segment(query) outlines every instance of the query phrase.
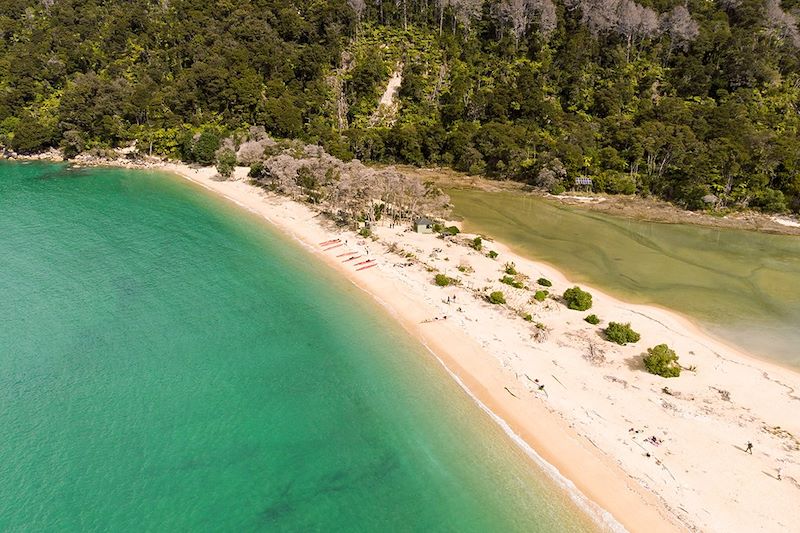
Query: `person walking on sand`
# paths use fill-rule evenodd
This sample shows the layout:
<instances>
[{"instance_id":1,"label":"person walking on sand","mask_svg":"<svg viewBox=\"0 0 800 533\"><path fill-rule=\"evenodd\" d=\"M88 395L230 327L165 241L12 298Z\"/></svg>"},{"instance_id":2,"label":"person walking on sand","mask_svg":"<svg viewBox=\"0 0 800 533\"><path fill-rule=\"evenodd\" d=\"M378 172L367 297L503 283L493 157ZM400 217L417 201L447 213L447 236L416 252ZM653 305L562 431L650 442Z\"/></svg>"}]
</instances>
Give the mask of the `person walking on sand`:
<instances>
[{"instance_id":1,"label":"person walking on sand","mask_svg":"<svg viewBox=\"0 0 800 533\"><path fill-rule=\"evenodd\" d=\"M745 451L751 455L752 455L753 446L752 442L748 441L746 445L746 449Z\"/></svg>"},{"instance_id":2,"label":"person walking on sand","mask_svg":"<svg viewBox=\"0 0 800 533\"><path fill-rule=\"evenodd\" d=\"M781 481L782 479L782 466L779 466L777 469L777 480Z\"/></svg>"}]
</instances>

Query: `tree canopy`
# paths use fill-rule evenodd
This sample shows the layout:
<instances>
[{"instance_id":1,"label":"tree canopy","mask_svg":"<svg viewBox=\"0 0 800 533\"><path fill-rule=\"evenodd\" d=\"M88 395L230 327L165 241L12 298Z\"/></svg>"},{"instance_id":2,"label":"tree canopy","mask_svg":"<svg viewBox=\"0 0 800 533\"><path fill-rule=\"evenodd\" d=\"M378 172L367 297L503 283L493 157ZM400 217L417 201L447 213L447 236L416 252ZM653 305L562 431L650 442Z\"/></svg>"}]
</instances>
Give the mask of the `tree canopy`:
<instances>
[{"instance_id":1,"label":"tree canopy","mask_svg":"<svg viewBox=\"0 0 800 533\"><path fill-rule=\"evenodd\" d=\"M181 156L188 140L207 131L195 159L207 160L215 137L232 136L256 124L275 137L296 138L322 146L337 157L368 162L446 165L465 171L518 180L556 190L571 187L577 177L589 177L596 192L654 194L690 208L702 208L712 196L716 205L751 207L767 211L800 210L800 36L797 0L375 0L5 0L0 7L0 143L23 153L59 145L71 153L93 147L111 147L137 140L141 150ZM395 109L379 109L378 103L392 73L402 73Z\"/></svg>"}]
</instances>

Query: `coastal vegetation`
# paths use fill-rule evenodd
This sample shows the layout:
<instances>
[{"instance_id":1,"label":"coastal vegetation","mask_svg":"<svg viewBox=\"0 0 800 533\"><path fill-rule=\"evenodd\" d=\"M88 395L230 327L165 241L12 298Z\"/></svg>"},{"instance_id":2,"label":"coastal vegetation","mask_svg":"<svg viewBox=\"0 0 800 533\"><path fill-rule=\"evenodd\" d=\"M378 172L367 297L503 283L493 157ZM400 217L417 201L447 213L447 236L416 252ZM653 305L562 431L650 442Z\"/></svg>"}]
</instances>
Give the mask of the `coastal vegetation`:
<instances>
[{"instance_id":1,"label":"coastal vegetation","mask_svg":"<svg viewBox=\"0 0 800 533\"><path fill-rule=\"evenodd\" d=\"M524 289L524 283L514 278L513 276L505 275L500 280L500 282L515 288L520 289Z\"/></svg>"},{"instance_id":2,"label":"coastal vegetation","mask_svg":"<svg viewBox=\"0 0 800 533\"><path fill-rule=\"evenodd\" d=\"M492 304L506 304L506 299L504 293L501 291L494 291L489 294L488 299Z\"/></svg>"},{"instance_id":3,"label":"coastal vegetation","mask_svg":"<svg viewBox=\"0 0 800 533\"><path fill-rule=\"evenodd\" d=\"M566 290L563 295L563 298L568 308L573 310L584 311L592 307L592 295L576 286Z\"/></svg>"},{"instance_id":4,"label":"coastal vegetation","mask_svg":"<svg viewBox=\"0 0 800 533\"><path fill-rule=\"evenodd\" d=\"M640 341L640 334L632 329L630 323L625 323L609 322L608 326L605 328L604 332L608 340L620 345L625 345L629 343L634 343Z\"/></svg>"},{"instance_id":5,"label":"coastal vegetation","mask_svg":"<svg viewBox=\"0 0 800 533\"><path fill-rule=\"evenodd\" d=\"M444 287L454 284L455 280L443 274L440 273L435 275L434 281L437 286Z\"/></svg>"},{"instance_id":6,"label":"coastal vegetation","mask_svg":"<svg viewBox=\"0 0 800 533\"><path fill-rule=\"evenodd\" d=\"M595 325L599 324L600 320L595 314L591 314L584 318L584 322L585 321L590 324Z\"/></svg>"},{"instance_id":7,"label":"coastal vegetation","mask_svg":"<svg viewBox=\"0 0 800 533\"><path fill-rule=\"evenodd\" d=\"M551 281L547 279L542 277L537 280L537 283L542 286L546 287L550 287L552 286L552 282Z\"/></svg>"},{"instance_id":8,"label":"coastal vegetation","mask_svg":"<svg viewBox=\"0 0 800 533\"><path fill-rule=\"evenodd\" d=\"M678 362L678 357L674 350L670 349L667 344L660 344L647 349L647 355L644 356L643 361L646 369L650 373L664 377L679 377L681 372L681 368Z\"/></svg>"},{"instance_id":9,"label":"coastal vegetation","mask_svg":"<svg viewBox=\"0 0 800 533\"><path fill-rule=\"evenodd\" d=\"M545 290L537 290L534 295L534 299L539 302L543 302L547 297L549 295L549 291Z\"/></svg>"},{"instance_id":10,"label":"coastal vegetation","mask_svg":"<svg viewBox=\"0 0 800 533\"><path fill-rule=\"evenodd\" d=\"M225 139L230 139L241 160L241 140L250 125L262 125L272 138L293 139L320 146L342 161L451 166L457 170L524 182L555 193L579 186L596 192L661 196L689 209L753 208L765 211L800 210L800 33L794 0L643 1L623 0L478 0L373 2L336 0L328 2L269 0L226 3L180 0L6 0L0 6L0 144L23 154L58 146L69 156L90 149L123 146L135 141L141 153L175 156L189 162L216 164ZM377 106L391 76L400 74L397 96L390 106Z\"/></svg>"}]
</instances>

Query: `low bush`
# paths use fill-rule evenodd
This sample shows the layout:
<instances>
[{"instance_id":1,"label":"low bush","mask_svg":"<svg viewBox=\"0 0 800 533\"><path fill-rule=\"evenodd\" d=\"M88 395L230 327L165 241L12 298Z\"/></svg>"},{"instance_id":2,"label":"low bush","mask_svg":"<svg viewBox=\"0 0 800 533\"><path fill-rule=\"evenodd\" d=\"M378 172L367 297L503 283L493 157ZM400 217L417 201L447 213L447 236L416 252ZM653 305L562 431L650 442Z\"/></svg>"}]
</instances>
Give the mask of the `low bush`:
<instances>
[{"instance_id":1,"label":"low bush","mask_svg":"<svg viewBox=\"0 0 800 533\"><path fill-rule=\"evenodd\" d=\"M460 230L455 226L448 226L450 227L446 227L440 232L444 235L456 235L460 233Z\"/></svg>"},{"instance_id":2,"label":"low bush","mask_svg":"<svg viewBox=\"0 0 800 533\"><path fill-rule=\"evenodd\" d=\"M217 157L216 166L218 172L222 177L226 179L230 177L235 169L236 161L236 153L229 149L225 149L220 151Z\"/></svg>"},{"instance_id":3,"label":"low bush","mask_svg":"<svg viewBox=\"0 0 800 533\"><path fill-rule=\"evenodd\" d=\"M499 254L496 251L492 250L488 252L487 256L492 259L496 259L497 258Z\"/></svg>"},{"instance_id":4,"label":"low bush","mask_svg":"<svg viewBox=\"0 0 800 533\"><path fill-rule=\"evenodd\" d=\"M470 245L472 248L478 251L482 250L482 238L480 237L476 237L471 241Z\"/></svg>"},{"instance_id":5,"label":"low bush","mask_svg":"<svg viewBox=\"0 0 800 533\"><path fill-rule=\"evenodd\" d=\"M549 294L549 291L545 290L537 290L534 295L534 299L539 302L543 302Z\"/></svg>"},{"instance_id":6,"label":"low bush","mask_svg":"<svg viewBox=\"0 0 800 533\"><path fill-rule=\"evenodd\" d=\"M630 323L625 323L625 324L614 322L610 322L604 331L607 339L620 345L625 345L628 343L634 343L640 340L640 334L636 332L630 327Z\"/></svg>"},{"instance_id":7,"label":"low bush","mask_svg":"<svg viewBox=\"0 0 800 533\"><path fill-rule=\"evenodd\" d=\"M506 263L504 269L505 269L505 273L512 276L517 274L518 273L515 267L514 263Z\"/></svg>"},{"instance_id":8,"label":"low bush","mask_svg":"<svg viewBox=\"0 0 800 533\"><path fill-rule=\"evenodd\" d=\"M262 161L255 161L250 167L250 169L248 173L248 177L255 179L259 179L263 178L265 174L265 170L264 165Z\"/></svg>"},{"instance_id":9,"label":"low bush","mask_svg":"<svg viewBox=\"0 0 800 533\"><path fill-rule=\"evenodd\" d=\"M528 314L524 314L523 317L524 320L530 322L534 319L533 318L531 314L527 313Z\"/></svg>"},{"instance_id":10,"label":"low bush","mask_svg":"<svg viewBox=\"0 0 800 533\"><path fill-rule=\"evenodd\" d=\"M575 287L568 289L564 292L563 297L569 309L581 311L588 310L592 305L592 295L576 286Z\"/></svg>"},{"instance_id":11,"label":"low bush","mask_svg":"<svg viewBox=\"0 0 800 533\"><path fill-rule=\"evenodd\" d=\"M588 323L594 325L595 325L599 324L600 320L595 314L591 314L584 318L584 320Z\"/></svg>"},{"instance_id":12,"label":"low bush","mask_svg":"<svg viewBox=\"0 0 800 533\"><path fill-rule=\"evenodd\" d=\"M437 286L444 287L453 284L454 280L451 278L443 274L435 274L434 281Z\"/></svg>"},{"instance_id":13,"label":"low bush","mask_svg":"<svg viewBox=\"0 0 800 533\"><path fill-rule=\"evenodd\" d=\"M371 228L365 227L358 232L360 236L364 237L365 238L370 237L372 234Z\"/></svg>"},{"instance_id":14,"label":"low bush","mask_svg":"<svg viewBox=\"0 0 800 533\"><path fill-rule=\"evenodd\" d=\"M538 284L545 287L550 287L552 286L552 282L549 280L545 278L539 278L537 281Z\"/></svg>"},{"instance_id":15,"label":"low bush","mask_svg":"<svg viewBox=\"0 0 800 533\"><path fill-rule=\"evenodd\" d=\"M658 345L647 349L647 354L643 359L645 367L649 373L661 376L667 378L680 376L681 370L676 353L665 344Z\"/></svg>"},{"instance_id":16,"label":"low bush","mask_svg":"<svg viewBox=\"0 0 800 533\"><path fill-rule=\"evenodd\" d=\"M506 275L502 278L499 281L512 287L520 289L524 287L524 284L521 282L516 280L514 277Z\"/></svg>"},{"instance_id":17,"label":"low bush","mask_svg":"<svg viewBox=\"0 0 800 533\"><path fill-rule=\"evenodd\" d=\"M489 296L489 301L494 304L505 304L506 300L504 295L502 291L493 291Z\"/></svg>"}]
</instances>

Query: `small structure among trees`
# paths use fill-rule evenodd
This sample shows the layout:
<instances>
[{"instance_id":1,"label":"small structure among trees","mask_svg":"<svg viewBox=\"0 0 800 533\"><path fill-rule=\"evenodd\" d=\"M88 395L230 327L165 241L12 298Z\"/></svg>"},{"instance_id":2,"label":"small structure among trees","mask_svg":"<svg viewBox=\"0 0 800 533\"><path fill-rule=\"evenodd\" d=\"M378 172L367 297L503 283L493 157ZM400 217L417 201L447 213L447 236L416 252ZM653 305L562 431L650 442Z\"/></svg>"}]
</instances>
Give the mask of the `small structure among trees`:
<instances>
[{"instance_id":1,"label":"small structure among trees","mask_svg":"<svg viewBox=\"0 0 800 533\"><path fill-rule=\"evenodd\" d=\"M418 233L423 233L428 234L433 233L434 222L426 217L419 217L414 222L414 231Z\"/></svg>"}]
</instances>

